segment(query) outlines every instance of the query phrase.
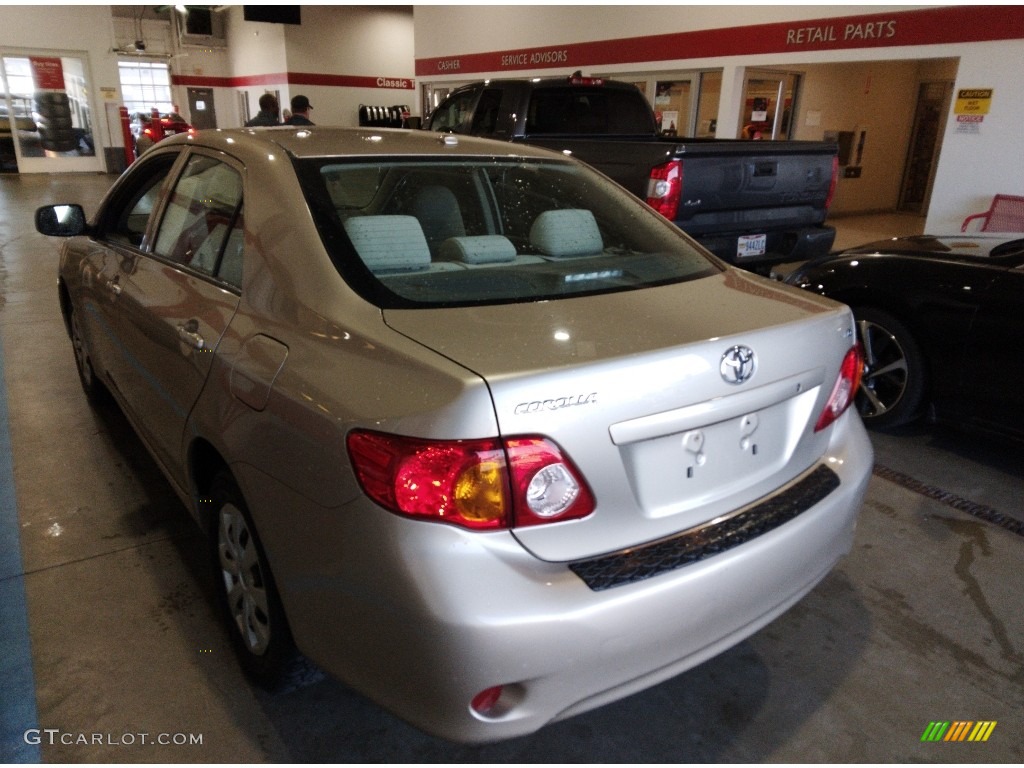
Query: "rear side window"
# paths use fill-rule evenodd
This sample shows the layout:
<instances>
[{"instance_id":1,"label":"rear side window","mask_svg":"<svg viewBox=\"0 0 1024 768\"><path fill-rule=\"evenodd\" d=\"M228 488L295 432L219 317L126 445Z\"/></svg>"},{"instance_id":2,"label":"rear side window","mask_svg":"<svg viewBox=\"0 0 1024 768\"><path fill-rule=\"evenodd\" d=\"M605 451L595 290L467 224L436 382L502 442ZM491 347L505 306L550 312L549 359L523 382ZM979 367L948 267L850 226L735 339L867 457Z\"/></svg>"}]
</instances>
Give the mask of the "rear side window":
<instances>
[{"instance_id":1,"label":"rear side window","mask_svg":"<svg viewBox=\"0 0 1024 768\"><path fill-rule=\"evenodd\" d=\"M222 258L226 256L233 274L239 265L242 236L240 214L242 202L242 181L239 173L229 166L213 158L202 156L192 156L170 196L156 239L154 251L157 255L205 274L215 276L220 274Z\"/></svg>"},{"instance_id":2,"label":"rear side window","mask_svg":"<svg viewBox=\"0 0 1024 768\"><path fill-rule=\"evenodd\" d=\"M440 132L463 133L467 128L478 91L472 90L454 94L437 107L431 117L430 130Z\"/></svg>"},{"instance_id":3,"label":"rear side window","mask_svg":"<svg viewBox=\"0 0 1024 768\"><path fill-rule=\"evenodd\" d=\"M532 94L527 114L526 133L533 135L652 135L656 130L646 102L634 91L595 87L539 88Z\"/></svg>"},{"instance_id":4,"label":"rear side window","mask_svg":"<svg viewBox=\"0 0 1024 768\"><path fill-rule=\"evenodd\" d=\"M474 135L486 136L494 133L498 125L502 95L502 91L498 89L485 89L482 93L474 114L471 126L470 133Z\"/></svg>"}]
</instances>

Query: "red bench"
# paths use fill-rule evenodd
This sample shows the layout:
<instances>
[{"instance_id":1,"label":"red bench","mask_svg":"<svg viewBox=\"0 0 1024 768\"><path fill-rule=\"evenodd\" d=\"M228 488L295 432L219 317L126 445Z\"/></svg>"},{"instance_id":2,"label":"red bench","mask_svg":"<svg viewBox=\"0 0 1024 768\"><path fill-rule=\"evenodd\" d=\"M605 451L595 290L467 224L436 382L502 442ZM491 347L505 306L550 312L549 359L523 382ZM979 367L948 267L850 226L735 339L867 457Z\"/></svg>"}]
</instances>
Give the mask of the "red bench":
<instances>
[{"instance_id":1,"label":"red bench","mask_svg":"<svg viewBox=\"0 0 1024 768\"><path fill-rule=\"evenodd\" d=\"M971 215L964 219L961 229L965 233L971 220L981 219L982 221L979 231L984 232L1024 232L1024 197L1000 194L996 194L988 211Z\"/></svg>"}]
</instances>

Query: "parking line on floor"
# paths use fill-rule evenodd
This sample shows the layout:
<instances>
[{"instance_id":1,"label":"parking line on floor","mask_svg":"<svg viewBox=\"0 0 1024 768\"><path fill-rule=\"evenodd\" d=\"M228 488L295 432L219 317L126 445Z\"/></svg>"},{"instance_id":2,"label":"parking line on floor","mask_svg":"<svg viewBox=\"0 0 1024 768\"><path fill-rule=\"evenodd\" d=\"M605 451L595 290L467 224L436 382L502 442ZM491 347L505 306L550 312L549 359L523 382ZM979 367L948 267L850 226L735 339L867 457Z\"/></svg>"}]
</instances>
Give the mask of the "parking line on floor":
<instances>
[{"instance_id":1,"label":"parking line on floor","mask_svg":"<svg viewBox=\"0 0 1024 768\"><path fill-rule=\"evenodd\" d=\"M24 570L21 555L19 518L16 503L2 343L0 345L0 680L4 681L0 695L0 763L39 763L41 759L40 746L28 743L27 732L37 727L36 696L25 590Z\"/></svg>"},{"instance_id":2,"label":"parking line on floor","mask_svg":"<svg viewBox=\"0 0 1024 768\"><path fill-rule=\"evenodd\" d=\"M923 483L910 476L876 463L873 471L874 475L890 481L906 489L978 518L996 525L1020 536L1024 536L1024 521L1002 513L989 506L973 502L949 491Z\"/></svg>"}]
</instances>

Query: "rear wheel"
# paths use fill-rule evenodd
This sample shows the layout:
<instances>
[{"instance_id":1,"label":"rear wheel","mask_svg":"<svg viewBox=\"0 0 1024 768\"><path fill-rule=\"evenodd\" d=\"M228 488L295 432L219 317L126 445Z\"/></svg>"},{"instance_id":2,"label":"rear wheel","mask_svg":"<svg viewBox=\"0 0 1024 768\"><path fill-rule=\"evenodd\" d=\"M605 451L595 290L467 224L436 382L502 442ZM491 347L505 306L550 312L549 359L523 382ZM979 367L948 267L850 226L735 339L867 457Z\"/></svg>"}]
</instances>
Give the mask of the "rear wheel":
<instances>
[{"instance_id":1,"label":"rear wheel","mask_svg":"<svg viewBox=\"0 0 1024 768\"><path fill-rule=\"evenodd\" d=\"M873 308L860 308L855 310L858 338L863 345L865 356L865 367L856 401L857 408L866 425L879 428L894 427L906 424L920 416L925 389L925 372L924 359L919 347L906 327L896 318L887 312Z\"/></svg>"},{"instance_id":2,"label":"rear wheel","mask_svg":"<svg viewBox=\"0 0 1024 768\"><path fill-rule=\"evenodd\" d=\"M218 592L220 602L228 622L230 635L243 669L262 686L273 689L279 685L296 654L283 609L267 559L239 489L230 474L223 472L216 477L211 488L215 530L212 539L212 555L219 585Z\"/></svg>"}]
</instances>

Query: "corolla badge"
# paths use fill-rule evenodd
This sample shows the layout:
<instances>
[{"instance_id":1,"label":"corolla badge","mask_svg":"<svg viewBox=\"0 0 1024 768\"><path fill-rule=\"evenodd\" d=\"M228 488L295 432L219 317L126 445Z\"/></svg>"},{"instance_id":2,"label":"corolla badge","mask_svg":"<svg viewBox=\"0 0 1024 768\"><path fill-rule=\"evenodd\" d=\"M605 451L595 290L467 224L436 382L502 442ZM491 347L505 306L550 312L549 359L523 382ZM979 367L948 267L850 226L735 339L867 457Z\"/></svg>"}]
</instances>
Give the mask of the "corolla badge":
<instances>
[{"instance_id":1,"label":"corolla badge","mask_svg":"<svg viewBox=\"0 0 1024 768\"><path fill-rule=\"evenodd\" d=\"M726 350L721 359L720 372L723 379L727 382L733 384L740 384L750 379L756 370L756 356L753 350L745 346L737 345Z\"/></svg>"}]
</instances>

